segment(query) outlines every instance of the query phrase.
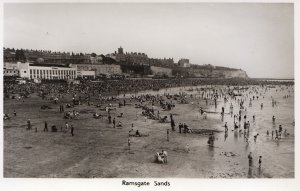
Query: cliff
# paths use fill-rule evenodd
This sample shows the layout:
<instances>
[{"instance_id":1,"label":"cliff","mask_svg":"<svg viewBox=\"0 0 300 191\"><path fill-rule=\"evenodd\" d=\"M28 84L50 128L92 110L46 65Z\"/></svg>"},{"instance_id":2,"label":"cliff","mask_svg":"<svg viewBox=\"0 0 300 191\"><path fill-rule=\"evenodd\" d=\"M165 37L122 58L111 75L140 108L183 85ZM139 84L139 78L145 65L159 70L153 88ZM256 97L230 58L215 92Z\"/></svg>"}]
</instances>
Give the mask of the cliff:
<instances>
[{"instance_id":1,"label":"cliff","mask_svg":"<svg viewBox=\"0 0 300 191\"><path fill-rule=\"evenodd\" d=\"M232 70L226 70L224 71L225 77L226 78L249 78L246 72L242 70L234 70L236 71Z\"/></svg>"},{"instance_id":2,"label":"cliff","mask_svg":"<svg viewBox=\"0 0 300 191\"><path fill-rule=\"evenodd\" d=\"M173 75L178 75L188 77L210 78L248 78L248 76L246 72L242 70L238 69L229 68L221 67L210 68L200 67L180 68L178 66L177 68L173 68L173 72L172 70Z\"/></svg>"}]
</instances>

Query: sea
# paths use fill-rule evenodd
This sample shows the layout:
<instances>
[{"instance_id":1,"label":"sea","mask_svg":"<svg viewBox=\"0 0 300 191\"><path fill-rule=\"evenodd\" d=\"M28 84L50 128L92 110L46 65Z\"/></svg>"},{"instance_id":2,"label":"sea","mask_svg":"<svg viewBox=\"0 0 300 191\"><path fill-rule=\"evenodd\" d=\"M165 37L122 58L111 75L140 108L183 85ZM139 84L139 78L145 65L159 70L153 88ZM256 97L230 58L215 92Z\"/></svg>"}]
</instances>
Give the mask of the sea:
<instances>
[{"instance_id":1,"label":"sea","mask_svg":"<svg viewBox=\"0 0 300 191\"><path fill-rule=\"evenodd\" d=\"M233 153L237 166L223 169L225 171L233 171L241 174L240 178L294 178L295 174L295 133L294 86L274 85L270 86L243 86L244 89L239 92L243 96L237 96L233 98L228 97L228 101L224 103L224 97L217 98L217 106L212 104L206 108L209 118L217 121L216 126L210 128L222 131L215 134L216 140L214 145L215 149L211 152L226 153ZM187 87L163 89L156 91L145 91L137 93L139 94L150 94L154 95L167 93L172 94L180 92L185 92L200 97L199 89L211 88L211 86L192 86ZM239 104L242 99L245 107L242 110L242 120L239 129L234 129L234 115L239 113L240 108ZM243 123L244 124L244 115L250 123L249 133L247 130L247 136L245 136ZM279 125L282 125L283 131L280 139L275 139L275 131L279 129ZM218 161L222 159L219 155L215 155L214 163L218 166L223 165ZM253 165L249 167L248 160L248 154L252 151ZM226 136L224 129L224 125L227 121L229 131ZM214 89L220 89L229 88L224 86L213 86ZM262 156L262 163L259 169L258 160L259 156ZM230 106L231 102L233 106L233 115L230 115ZM221 115L222 106L225 110L225 114L222 119ZM274 123L272 119L273 115L276 118ZM255 142L254 135L258 135ZM250 107L250 98L253 100ZM210 94L213 92L205 92ZM285 129L287 133L284 135ZM255 121L253 118L255 115Z\"/></svg>"}]
</instances>

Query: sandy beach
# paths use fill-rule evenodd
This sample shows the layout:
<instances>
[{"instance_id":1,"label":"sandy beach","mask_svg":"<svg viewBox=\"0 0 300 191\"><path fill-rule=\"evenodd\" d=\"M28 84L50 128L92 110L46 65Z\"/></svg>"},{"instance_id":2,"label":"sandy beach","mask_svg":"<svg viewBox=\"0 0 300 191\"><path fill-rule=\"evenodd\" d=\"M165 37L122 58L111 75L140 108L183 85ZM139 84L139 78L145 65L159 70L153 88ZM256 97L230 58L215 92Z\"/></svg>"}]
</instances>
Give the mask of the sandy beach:
<instances>
[{"instance_id":1,"label":"sandy beach","mask_svg":"<svg viewBox=\"0 0 300 191\"><path fill-rule=\"evenodd\" d=\"M116 123L122 122L122 127L113 128L113 125L108 123L108 113L94 106L98 102L94 99L89 107L85 102L72 108L65 109L70 111L74 109L80 113L78 119L63 119L63 113L59 113L59 104L54 104L53 100L44 100L36 94L33 94L23 102L12 99L4 100L4 113L11 113L15 110L18 115L4 122L4 177L70 177L91 178L133 177L206 178L290 178L294 177L294 132L293 119L294 107L293 96L288 99L283 100L284 90L277 93L275 98L279 101L277 108L272 107L270 96L274 94L275 88L271 89L257 101L253 101L253 106L248 108L246 114L251 122L249 143L245 142L243 134L233 129L233 118L229 113L230 102L234 104L234 113L238 112L237 101L230 100L225 104L219 97L217 109L211 100L207 105L195 88L185 87L187 88L174 88L157 92L149 91L137 94L153 93L160 94L182 91L187 93L188 104L177 104L169 111L165 111L158 105L153 106L155 111L159 110L161 116L173 115L176 125L176 131L171 131L170 123L161 123L157 120L147 119L142 115L142 109L135 107L136 101L129 99L130 95L120 96L120 100L126 100L126 106L118 107L118 101L111 101L112 106L117 109L111 111L112 118L116 117ZM220 131L215 134L216 140L213 148L207 145L208 135L189 133L179 133L178 122L186 123L192 129L208 129ZM278 128L278 124L282 124L288 131L290 135L277 141L266 135L266 131ZM153 155L163 149L168 152L168 163L164 164L155 163ZM130 137L131 145L129 151L128 142L128 133L132 128L132 123L134 131L139 130L143 137ZM69 132L61 132L60 127L64 126L65 122L74 125L74 137ZM43 132L44 124L47 120L49 130L52 125L58 126L58 132ZM254 163L253 167L249 168L247 154L253 151ZM200 106L208 113L208 119L203 119L199 111ZM258 155L263 155L263 164L261 169L258 168ZM229 131L225 140L224 122L228 122ZM66 96L59 102L64 104L69 103L71 98ZM99 119L92 118L94 112L104 115ZM32 130L26 130L28 118L32 124ZM223 106L225 107L225 115L222 121L220 113ZM41 110L42 105L50 105L51 109ZM272 125L272 117L275 113L276 117L276 124ZM257 133L261 134L255 143L253 137ZM260 109L260 102L264 102L264 109ZM170 129L169 140L167 140L167 129ZM252 116L256 114L256 121L252 122ZM124 113L123 117L117 117L120 113ZM289 115L282 114L288 111ZM146 103L149 107L151 103Z\"/></svg>"}]
</instances>

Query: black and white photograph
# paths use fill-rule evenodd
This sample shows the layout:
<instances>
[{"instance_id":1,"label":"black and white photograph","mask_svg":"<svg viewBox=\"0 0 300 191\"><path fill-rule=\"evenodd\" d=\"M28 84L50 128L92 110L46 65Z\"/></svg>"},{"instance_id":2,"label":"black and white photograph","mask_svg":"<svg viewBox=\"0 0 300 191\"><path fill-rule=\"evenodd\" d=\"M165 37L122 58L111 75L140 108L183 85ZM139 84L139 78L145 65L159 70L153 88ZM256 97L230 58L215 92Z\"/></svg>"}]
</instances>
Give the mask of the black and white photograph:
<instances>
[{"instance_id":1,"label":"black and white photograph","mask_svg":"<svg viewBox=\"0 0 300 191\"><path fill-rule=\"evenodd\" d=\"M44 2L3 2L2 7L3 81L2 86L3 130L3 179L23 179L96 180L115 180L121 188L142 190L150 185L162 189L174 189L175 180L237 180L296 180L296 171L295 92L295 2L214 2L148 2L144 3L128 2Z\"/></svg>"}]
</instances>

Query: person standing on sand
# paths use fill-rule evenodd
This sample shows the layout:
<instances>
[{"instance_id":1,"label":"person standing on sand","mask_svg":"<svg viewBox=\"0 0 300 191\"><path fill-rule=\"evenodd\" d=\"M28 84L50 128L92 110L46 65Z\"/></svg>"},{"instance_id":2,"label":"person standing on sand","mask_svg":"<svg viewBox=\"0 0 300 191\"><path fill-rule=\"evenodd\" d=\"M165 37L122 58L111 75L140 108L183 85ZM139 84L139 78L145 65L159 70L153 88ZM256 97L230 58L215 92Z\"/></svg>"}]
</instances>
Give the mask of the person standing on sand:
<instances>
[{"instance_id":1,"label":"person standing on sand","mask_svg":"<svg viewBox=\"0 0 300 191\"><path fill-rule=\"evenodd\" d=\"M228 132L228 128L227 123L226 121L224 126L225 128L225 132Z\"/></svg>"},{"instance_id":2,"label":"person standing on sand","mask_svg":"<svg viewBox=\"0 0 300 191\"><path fill-rule=\"evenodd\" d=\"M282 125L279 125L279 133L283 132L282 131Z\"/></svg>"},{"instance_id":3,"label":"person standing on sand","mask_svg":"<svg viewBox=\"0 0 300 191\"><path fill-rule=\"evenodd\" d=\"M186 134L188 130L188 127L185 122L183 125L184 130L183 128L183 132Z\"/></svg>"},{"instance_id":4,"label":"person standing on sand","mask_svg":"<svg viewBox=\"0 0 300 191\"><path fill-rule=\"evenodd\" d=\"M251 151L248 156L249 163L249 167L253 166L252 165L253 160L252 153Z\"/></svg>"},{"instance_id":5,"label":"person standing on sand","mask_svg":"<svg viewBox=\"0 0 300 191\"><path fill-rule=\"evenodd\" d=\"M45 131L49 132L48 131L47 122L45 120L44 132L47 132Z\"/></svg>"},{"instance_id":6,"label":"person standing on sand","mask_svg":"<svg viewBox=\"0 0 300 191\"><path fill-rule=\"evenodd\" d=\"M108 116L109 124L111 124L111 115L109 114Z\"/></svg>"},{"instance_id":7,"label":"person standing on sand","mask_svg":"<svg viewBox=\"0 0 300 191\"><path fill-rule=\"evenodd\" d=\"M17 114L15 110L14 111L13 113L15 117Z\"/></svg>"},{"instance_id":8,"label":"person standing on sand","mask_svg":"<svg viewBox=\"0 0 300 191\"><path fill-rule=\"evenodd\" d=\"M179 123L179 133L181 134L182 125L183 124Z\"/></svg>"},{"instance_id":9,"label":"person standing on sand","mask_svg":"<svg viewBox=\"0 0 300 191\"><path fill-rule=\"evenodd\" d=\"M71 135L74 136L74 128L72 124L71 127Z\"/></svg>"},{"instance_id":10,"label":"person standing on sand","mask_svg":"<svg viewBox=\"0 0 300 191\"><path fill-rule=\"evenodd\" d=\"M128 139L128 145L130 151L131 142L129 137Z\"/></svg>"},{"instance_id":11,"label":"person standing on sand","mask_svg":"<svg viewBox=\"0 0 300 191\"><path fill-rule=\"evenodd\" d=\"M254 142L256 143L257 138L259 134L257 133L258 134L254 135Z\"/></svg>"},{"instance_id":12,"label":"person standing on sand","mask_svg":"<svg viewBox=\"0 0 300 191\"><path fill-rule=\"evenodd\" d=\"M69 127L69 125L67 121L65 124L65 133L68 131Z\"/></svg>"},{"instance_id":13,"label":"person standing on sand","mask_svg":"<svg viewBox=\"0 0 300 191\"><path fill-rule=\"evenodd\" d=\"M29 118L27 121L27 129L30 130L31 128L31 122Z\"/></svg>"},{"instance_id":14,"label":"person standing on sand","mask_svg":"<svg viewBox=\"0 0 300 191\"><path fill-rule=\"evenodd\" d=\"M170 114L171 121L171 125L172 131L175 131L175 124L172 114Z\"/></svg>"},{"instance_id":15,"label":"person standing on sand","mask_svg":"<svg viewBox=\"0 0 300 191\"><path fill-rule=\"evenodd\" d=\"M167 152L166 151L162 149L161 156L162 154L164 163L167 163L168 162L167 157Z\"/></svg>"},{"instance_id":16,"label":"person standing on sand","mask_svg":"<svg viewBox=\"0 0 300 191\"><path fill-rule=\"evenodd\" d=\"M114 116L113 121L113 126L115 129L115 122L116 124L115 118Z\"/></svg>"},{"instance_id":17,"label":"person standing on sand","mask_svg":"<svg viewBox=\"0 0 300 191\"><path fill-rule=\"evenodd\" d=\"M167 141L169 141L169 129L167 129Z\"/></svg>"},{"instance_id":18,"label":"person standing on sand","mask_svg":"<svg viewBox=\"0 0 300 191\"><path fill-rule=\"evenodd\" d=\"M279 140L278 133L277 129L276 131L275 129L275 135L276 133L275 139Z\"/></svg>"},{"instance_id":19,"label":"person standing on sand","mask_svg":"<svg viewBox=\"0 0 300 191\"><path fill-rule=\"evenodd\" d=\"M185 147L187 153L188 152L190 151L189 144L186 144L186 149Z\"/></svg>"},{"instance_id":20,"label":"person standing on sand","mask_svg":"<svg viewBox=\"0 0 300 191\"><path fill-rule=\"evenodd\" d=\"M262 158L262 156L259 156L259 168L261 168Z\"/></svg>"}]
</instances>

